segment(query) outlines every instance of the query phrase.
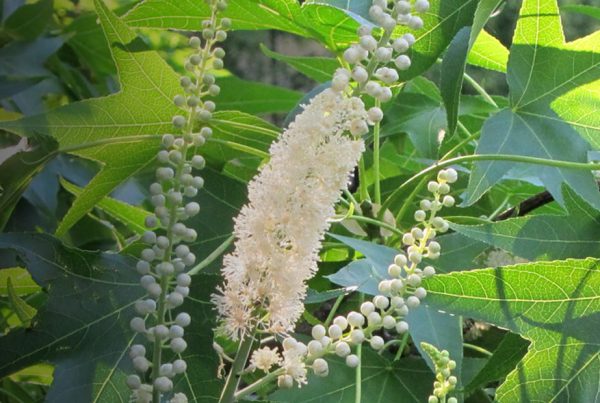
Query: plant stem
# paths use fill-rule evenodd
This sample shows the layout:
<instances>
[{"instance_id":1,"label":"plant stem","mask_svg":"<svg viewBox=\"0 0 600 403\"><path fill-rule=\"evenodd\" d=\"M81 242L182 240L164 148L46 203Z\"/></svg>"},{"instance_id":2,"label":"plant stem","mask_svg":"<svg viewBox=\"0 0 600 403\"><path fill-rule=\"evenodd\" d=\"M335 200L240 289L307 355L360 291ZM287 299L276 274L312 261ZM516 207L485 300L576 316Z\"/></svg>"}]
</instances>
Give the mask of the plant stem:
<instances>
[{"instance_id":1,"label":"plant stem","mask_svg":"<svg viewBox=\"0 0 600 403\"><path fill-rule=\"evenodd\" d=\"M374 200L376 204L381 205L381 195L380 172L380 122L376 122L374 126L373 135L373 159L374 181ZM380 107L381 103L379 99L375 99L375 107Z\"/></svg>"},{"instance_id":2,"label":"plant stem","mask_svg":"<svg viewBox=\"0 0 600 403\"><path fill-rule=\"evenodd\" d=\"M345 294L341 294L343 295L338 296L331 310L328 315L324 324L324 325L327 329L333 320L335 315L342 301L345 296Z\"/></svg>"},{"instance_id":3,"label":"plant stem","mask_svg":"<svg viewBox=\"0 0 600 403\"><path fill-rule=\"evenodd\" d=\"M219 403L232 403L236 401L236 392L241 379L241 373L245 366L254 341L253 335L247 336L241 341L233 363L227 378L226 382L219 400Z\"/></svg>"},{"instance_id":4,"label":"plant stem","mask_svg":"<svg viewBox=\"0 0 600 403\"><path fill-rule=\"evenodd\" d=\"M394 361L398 361L400 359L403 352L408 342L409 333L407 331L403 336L402 340L395 357L394 360Z\"/></svg>"},{"instance_id":5,"label":"plant stem","mask_svg":"<svg viewBox=\"0 0 600 403\"><path fill-rule=\"evenodd\" d=\"M354 215L352 215L347 218L349 219L370 224L375 225L388 230L398 235L403 235L403 232L391 225L381 221L367 217Z\"/></svg>"},{"instance_id":6,"label":"plant stem","mask_svg":"<svg viewBox=\"0 0 600 403\"><path fill-rule=\"evenodd\" d=\"M355 380L356 387L355 398L355 403L361 403L362 395L362 343L357 346L356 354L359 359L359 364L356 369Z\"/></svg>"},{"instance_id":7,"label":"plant stem","mask_svg":"<svg viewBox=\"0 0 600 403\"><path fill-rule=\"evenodd\" d=\"M224 253L226 249L230 246L234 239L234 235L230 235L226 240L215 249L203 260L194 267L188 271L188 275L192 276L198 273L206 267L212 263L220 256Z\"/></svg>"},{"instance_id":8,"label":"plant stem","mask_svg":"<svg viewBox=\"0 0 600 403\"><path fill-rule=\"evenodd\" d=\"M487 102L497 108L499 108L497 104L493 99L479 83L468 74L464 73L463 77L484 99Z\"/></svg>"},{"instance_id":9,"label":"plant stem","mask_svg":"<svg viewBox=\"0 0 600 403\"><path fill-rule=\"evenodd\" d=\"M463 343L463 345L464 347L480 353L488 357L491 357L493 354L489 351L479 346L473 344L467 343Z\"/></svg>"},{"instance_id":10,"label":"plant stem","mask_svg":"<svg viewBox=\"0 0 600 403\"><path fill-rule=\"evenodd\" d=\"M359 194L361 201L370 200L370 196L368 192L366 177L366 168L364 159L364 155L362 156L359 162Z\"/></svg>"},{"instance_id":11,"label":"plant stem","mask_svg":"<svg viewBox=\"0 0 600 403\"><path fill-rule=\"evenodd\" d=\"M252 155L265 159L270 157L269 153L241 144L235 142L229 141L213 138L209 138L208 141L215 143L222 144L232 149L239 151L245 152Z\"/></svg>"},{"instance_id":12,"label":"plant stem","mask_svg":"<svg viewBox=\"0 0 600 403\"><path fill-rule=\"evenodd\" d=\"M235 393L234 397L234 401L238 401L243 398L252 393L260 389L263 385L267 384L276 378L280 375L285 373L285 368L281 368L269 373L255 382L243 389Z\"/></svg>"}]
</instances>

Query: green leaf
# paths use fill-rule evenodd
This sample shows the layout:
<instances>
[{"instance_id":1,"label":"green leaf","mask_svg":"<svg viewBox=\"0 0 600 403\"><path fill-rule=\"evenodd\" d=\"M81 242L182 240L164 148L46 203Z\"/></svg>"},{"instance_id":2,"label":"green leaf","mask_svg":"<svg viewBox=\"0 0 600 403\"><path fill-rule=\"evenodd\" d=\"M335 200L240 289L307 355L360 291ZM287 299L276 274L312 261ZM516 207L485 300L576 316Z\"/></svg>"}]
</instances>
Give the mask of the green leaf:
<instances>
[{"instance_id":1,"label":"green leaf","mask_svg":"<svg viewBox=\"0 0 600 403\"><path fill-rule=\"evenodd\" d=\"M500 4L501 0L481 0L477 6L472 27L462 27L452 40L444 56L441 69L444 73L442 74L440 88L446 110L448 125L448 135L453 135L457 127L460 99L460 95L462 90L463 78L469 52L479 34L492 13Z\"/></svg>"},{"instance_id":2,"label":"green leaf","mask_svg":"<svg viewBox=\"0 0 600 403\"><path fill-rule=\"evenodd\" d=\"M9 219L15 206L31 180L41 169L45 163L53 157L58 145L53 139L41 136L36 136L24 141L15 147L15 153L6 160L1 163L0 168L0 230L4 227Z\"/></svg>"},{"instance_id":3,"label":"green leaf","mask_svg":"<svg viewBox=\"0 0 600 403\"><path fill-rule=\"evenodd\" d=\"M234 76L223 77L218 79L218 83L221 88L221 93L215 101L221 110L234 110L252 114L283 112L287 112L296 105L303 95L300 92L277 86L240 79Z\"/></svg>"},{"instance_id":4,"label":"green leaf","mask_svg":"<svg viewBox=\"0 0 600 403\"><path fill-rule=\"evenodd\" d=\"M151 213L141 208L133 206L119 200L108 197L105 197L97 203L96 207L122 223L130 230L136 234L141 235L149 229L145 225L145 218L151 215ZM82 188L79 187L61 178L60 182L63 188L75 196L79 196L82 192Z\"/></svg>"},{"instance_id":5,"label":"green leaf","mask_svg":"<svg viewBox=\"0 0 600 403\"><path fill-rule=\"evenodd\" d=\"M172 102L173 97L180 92L179 77L156 52L147 50L140 38L104 6L103 2L96 0L97 12L106 37L111 46L112 55L120 75L121 92L107 97L83 101L52 110L46 114L31 117L12 122L1 122L0 126L17 134L28 135L39 133L55 137L63 151L69 151L79 156L103 163L103 168L86 187L65 216L56 233L61 236L100 201L120 184L153 162L159 147L161 134L172 132L171 117L181 112ZM243 117L244 122L240 122L241 112L223 112L215 113L215 121L221 129L235 132L241 125L244 129L238 137L267 131L273 137L277 134L269 124L258 118L247 115ZM219 138L219 130L215 130L215 138Z\"/></svg>"},{"instance_id":6,"label":"green leaf","mask_svg":"<svg viewBox=\"0 0 600 403\"><path fill-rule=\"evenodd\" d=\"M30 41L41 35L45 31L47 24L52 20L53 6L53 0L39 0L35 3L31 4L26 4L20 7L14 12L4 21L3 28L9 35L18 40Z\"/></svg>"},{"instance_id":7,"label":"green leaf","mask_svg":"<svg viewBox=\"0 0 600 403\"><path fill-rule=\"evenodd\" d=\"M133 371L127 352L130 345L138 341L129 328L129 320L135 315L133 303L145 293L139 285L139 276L135 270L135 260L113 254L83 251L67 247L51 236L38 234L2 234L0 238L0 248L16 253L24 263L36 282L48 292L48 301L39 310L34 326L26 331L18 330L0 338L0 352L3 358L0 368L0 376L5 376L39 361L49 361L55 365L54 382L45 400L51 402L128 401L130 393L125 384L125 377ZM208 276L196 276L191 295L181 307L195 319L186 331L190 347L182 356L188 363L188 374L175 380L175 391L185 392L192 401L217 401L221 382L215 381L217 362L211 344L214 315L209 299L216 279Z\"/></svg>"},{"instance_id":8,"label":"green leaf","mask_svg":"<svg viewBox=\"0 0 600 403\"><path fill-rule=\"evenodd\" d=\"M297 24L295 20L300 14L300 6L296 0L261 0L257 2L252 0L238 0L230 3L223 16L231 19L235 30L254 30L275 29L293 33L303 36L308 36L307 30ZM210 7L204 2L174 2L167 0L146 0L135 7L125 16L125 20L130 26L166 29L173 28L177 29L195 31L199 29L202 21L210 16Z\"/></svg>"},{"instance_id":9,"label":"green leaf","mask_svg":"<svg viewBox=\"0 0 600 403\"><path fill-rule=\"evenodd\" d=\"M499 40L484 30L482 30L472 47L471 51L469 52L467 60L469 64L487 69L504 73L506 72L509 56L509 50L505 48Z\"/></svg>"},{"instance_id":10,"label":"green leaf","mask_svg":"<svg viewBox=\"0 0 600 403\"><path fill-rule=\"evenodd\" d=\"M507 77L510 90L511 106L486 121L476 153L506 154L532 156L556 160L587 162L590 145L599 147L600 120L597 116L600 109L594 94L600 87L600 44L600 32L572 43L565 44L556 1L524 0L512 44ZM556 199L562 204L561 186L565 182L589 203L600 207L600 196L591 173L566 169L548 169L544 167L536 167L540 179ZM469 184L466 204L472 204L497 182L514 166L514 173L522 172L529 165L500 162L476 162ZM573 67L565 70L565 64Z\"/></svg>"},{"instance_id":11,"label":"green leaf","mask_svg":"<svg viewBox=\"0 0 600 403\"><path fill-rule=\"evenodd\" d=\"M465 388L465 395L469 395L478 388L484 387L492 382L503 380L517 365L523 358L527 351L529 343L519 336L509 332L507 333L489 359L476 375L472 379Z\"/></svg>"},{"instance_id":12,"label":"green leaf","mask_svg":"<svg viewBox=\"0 0 600 403\"><path fill-rule=\"evenodd\" d=\"M506 108L485 122L480 143L477 149L477 154L499 154L524 155L554 160L581 162L587 162L589 148L573 128L564 122L546 107L539 113L549 116L554 115L554 120L513 110ZM590 172L543 166L536 166L536 175L559 203L564 206L564 197L561 191L562 183L567 184L589 203L600 208L600 199L594 177ZM510 171L515 175L529 167L528 164L498 161L477 162L469 179L467 204L472 204L500 180Z\"/></svg>"},{"instance_id":13,"label":"green leaf","mask_svg":"<svg viewBox=\"0 0 600 403\"><path fill-rule=\"evenodd\" d=\"M494 223L470 226L451 224L452 229L471 238L505 250L515 255L531 260L543 259L548 260L572 258L600 257L600 240L598 236L598 229L600 225L600 212L586 203L571 190L567 188L564 193L567 215L534 215L511 219Z\"/></svg>"},{"instance_id":14,"label":"green leaf","mask_svg":"<svg viewBox=\"0 0 600 403\"><path fill-rule=\"evenodd\" d=\"M320 83L330 81L335 71L340 65L336 59L324 57L306 57L290 56L275 52L269 49L261 43L260 47L261 51L267 56L273 59L287 63L289 65L296 70L310 78Z\"/></svg>"},{"instance_id":15,"label":"green leaf","mask_svg":"<svg viewBox=\"0 0 600 403\"><path fill-rule=\"evenodd\" d=\"M431 391L433 380L433 374L422 361L409 358L392 362L382 357L370 349L365 348L362 352L362 401L372 403L378 403L398 401L398 397L402 396L402 402L425 402ZM311 374L308 377L308 384L303 386L300 391L295 388L288 390L280 390L270 395L269 400L275 402L331 403L329 402L348 403L355 403L356 383L355 369L349 368L340 358L327 359L330 369L328 377L324 378L317 377Z\"/></svg>"},{"instance_id":16,"label":"green leaf","mask_svg":"<svg viewBox=\"0 0 600 403\"><path fill-rule=\"evenodd\" d=\"M43 37L30 42L23 43L17 42L12 42L0 49L0 75L4 76L19 77L39 77L51 75L44 66L45 61L63 45L64 40L59 37L55 37L49 38Z\"/></svg>"},{"instance_id":17,"label":"green leaf","mask_svg":"<svg viewBox=\"0 0 600 403\"><path fill-rule=\"evenodd\" d=\"M12 309L15 313L25 328L29 328L33 319L36 314L36 310L25 302L17 293L14 288L10 277L8 277L6 285L7 285L8 298L9 304Z\"/></svg>"},{"instance_id":18,"label":"green leaf","mask_svg":"<svg viewBox=\"0 0 600 403\"><path fill-rule=\"evenodd\" d=\"M563 12L564 11L586 15L600 20L600 7L597 7L589 5L581 5L571 4L560 7Z\"/></svg>"},{"instance_id":19,"label":"green leaf","mask_svg":"<svg viewBox=\"0 0 600 403\"><path fill-rule=\"evenodd\" d=\"M389 106L385 114L385 120L382 126L382 135L386 136L402 132L407 133L411 141L422 156L436 159L440 144L440 131L445 129L447 125L445 111L441 102L420 94L404 93L393 101Z\"/></svg>"},{"instance_id":20,"label":"green leaf","mask_svg":"<svg viewBox=\"0 0 600 403\"><path fill-rule=\"evenodd\" d=\"M595 400L600 376L600 360L598 347L600 340L597 330L600 306L600 263L593 259L533 263L494 269L486 269L435 276L424 281L424 286L428 291L426 305L455 314L463 315L504 327L532 341L528 353L498 389L496 399L500 402L563 401L584 402Z\"/></svg>"},{"instance_id":21,"label":"green leaf","mask_svg":"<svg viewBox=\"0 0 600 403\"><path fill-rule=\"evenodd\" d=\"M473 32L471 27L464 27L455 36L449 46L442 63L442 73L440 88L446 109L446 113L448 125L448 133L450 136L454 134L458 121L459 102L462 89L463 77L466 65L466 61L469 50L469 39Z\"/></svg>"},{"instance_id":22,"label":"green leaf","mask_svg":"<svg viewBox=\"0 0 600 403\"><path fill-rule=\"evenodd\" d=\"M111 54L110 45L103 31L102 26L97 23L98 15L94 13L90 13L77 17L71 24L65 28L65 33L70 35L68 38L67 43L78 55L81 61L92 68L98 75L108 75L115 74L117 71Z\"/></svg>"},{"instance_id":23,"label":"green leaf","mask_svg":"<svg viewBox=\"0 0 600 403\"><path fill-rule=\"evenodd\" d=\"M13 268L6 268L0 269L0 296L8 296L8 281L11 280L13 291L19 296L29 295L34 293L40 291L40 287L36 284L29 274L25 269L18 267Z\"/></svg>"},{"instance_id":24,"label":"green leaf","mask_svg":"<svg viewBox=\"0 0 600 403\"><path fill-rule=\"evenodd\" d=\"M251 29L276 29L302 36L317 39L332 51L338 51L357 41L356 30L360 24L343 9L319 2L305 2L301 7L296 0L239 0L230 4L224 15L232 19L234 29L244 30ZM412 67L401 75L402 80L406 80L419 75L430 67L447 46L454 35L460 28L471 24L478 0L432 0L430 11L424 16L425 28L416 34L416 42L411 51ZM126 15L125 19L132 26L168 29L197 30L201 20L209 16L209 8L203 2L181 2L176 4L165 0L146 0ZM394 35L399 35L409 30L399 28Z\"/></svg>"}]
</instances>

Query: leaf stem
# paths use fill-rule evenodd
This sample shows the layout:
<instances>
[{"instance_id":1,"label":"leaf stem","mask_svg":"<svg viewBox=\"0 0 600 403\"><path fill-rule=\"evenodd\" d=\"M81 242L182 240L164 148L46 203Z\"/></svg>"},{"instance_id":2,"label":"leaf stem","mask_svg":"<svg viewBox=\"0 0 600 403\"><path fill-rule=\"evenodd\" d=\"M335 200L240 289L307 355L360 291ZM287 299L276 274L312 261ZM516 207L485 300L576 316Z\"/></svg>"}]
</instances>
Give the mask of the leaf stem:
<instances>
[{"instance_id":1,"label":"leaf stem","mask_svg":"<svg viewBox=\"0 0 600 403\"><path fill-rule=\"evenodd\" d=\"M324 325L327 329L333 320L335 315L345 296L345 294L340 294L337 298L334 304L325 321Z\"/></svg>"},{"instance_id":2,"label":"leaf stem","mask_svg":"<svg viewBox=\"0 0 600 403\"><path fill-rule=\"evenodd\" d=\"M352 215L347 218L349 219L374 225L375 225L388 230L398 235L404 235L402 234L404 233L394 226L378 220L371 218L362 216Z\"/></svg>"},{"instance_id":3,"label":"leaf stem","mask_svg":"<svg viewBox=\"0 0 600 403\"><path fill-rule=\"evenodd\" d=\"M398 361L401 357L404 350L405 349L408 342L409 333L407 331L403 336L402 340L395 357L394 360L394 361Z\"/></svg>"},{"instance_id":4,"label":"leaf stem","mask_svg":"<svg viewBox=\"0 0 600 403\"><path fill-rule=\"evenodd\" d=\"M468 74L465 72L463 75L464 79L474 88L476 92L480 94L486 102L497 108L499 108L497 104L493 99L479 83L473 78Z\"/></svg>"},{"instance_id":5,"label":"leaf stem","mask_svg":"<svg viewBox=\"0 0 600 403\"><path fill-rule=\"evenodd\" d=\"M216 248L203 260L194 267L188 271L188 275L192 276L198 273L206 267L212 263L220 256L224 253L226 249L230 246L234 239L234 235L230 235L225 241Z\"/></svg>"},{"instance_id":6,"label":"leaf stem","mask_svg":"<svg viewBox=\"0 0 600 403\"><path fill-rule=\"evenodd\" d=\"M270 157L269 153L253 148L249 146L230 141L220 139L212 138L208 138L208 142L216 143L224 145L235 150L242 151L255 156L265 159Z\"/></svg>"},{"instance_id":7,"label":"leaf stem","mask_svg":"<svg viewBox=\"0 0 600 403\"><path fill-rule=\"evenodd\" d=\"M490 357L494 354L489 351L479 346L473 344L467 343L463 343L463 345L464 347L480 353L488 357Z\"/></svg>"}]
</instances>

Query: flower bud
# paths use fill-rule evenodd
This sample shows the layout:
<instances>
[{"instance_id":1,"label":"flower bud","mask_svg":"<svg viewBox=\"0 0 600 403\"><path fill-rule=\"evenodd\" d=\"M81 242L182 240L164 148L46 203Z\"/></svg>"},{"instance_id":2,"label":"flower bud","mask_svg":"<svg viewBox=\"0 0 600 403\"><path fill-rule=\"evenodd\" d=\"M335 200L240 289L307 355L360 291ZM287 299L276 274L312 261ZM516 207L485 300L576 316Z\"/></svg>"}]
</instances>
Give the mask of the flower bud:
<instances>
[{"instance_id":1,"label":"flower bud","mask_svg":"<svg viewBox=\"0 0 600 403\"><path fill-rule=\"evenodd\" d=\"M385 344L383 338L382 338L379 336L373 336L370 341L370 346L375 350L380 350L384 345Z\"/></svg>"},{"instance_id":2,"label":"flower bud","mask_svg":"<svg viewBox=\"0 0 600 403\"><path fill-rule=\"evenodd\" d=\"M364 316L357 312L351 311L347 316L348 322L352 327L359 328L363 326L365 321L365 320Z\"/></svg>"},{"instance_id":3,"label":"flower bud","mask_svg":"<svg viewBox=\"0 0 600 403\"><path fill-rule=\"evenodd\" d=\"M335 345L335 353L340 357L344 357L348 355L351 351L350 347L347 342L342 341L338 341Z\"/></svg>"},{"instance_id":4,"label":"flower bud","mask_svg":"<svg viewBox=\"0 0 600 403\"><path fill-rule=\"evenodd\" d=\"M360 364L360 360L358 356L353 354L346 356L346 365L351 368L356 368Z\"/></svg>"},{"instance_id":5,"label":"flower bud","mask_svg":"<svg viewBox=\"0 0 600 403\"><path fill-rule=\"evenodd\" d=\"M322 358L318 358L313 362L312 367L315 374L316 375L320 377L324 377L328 375L329 371L328 365L326 361Z\"/></svg>"},{"instance_id":6,"label":"flower bud","mask_svg":"<svg viewBox=\"0 0 600 403\"><path fill-rule=\"evenodd\" d=\"M326 334L326 330L324 326L320 324L313 326L311 333L313 339L318 340L325 336Z\"/></svg>"}]
</instances>

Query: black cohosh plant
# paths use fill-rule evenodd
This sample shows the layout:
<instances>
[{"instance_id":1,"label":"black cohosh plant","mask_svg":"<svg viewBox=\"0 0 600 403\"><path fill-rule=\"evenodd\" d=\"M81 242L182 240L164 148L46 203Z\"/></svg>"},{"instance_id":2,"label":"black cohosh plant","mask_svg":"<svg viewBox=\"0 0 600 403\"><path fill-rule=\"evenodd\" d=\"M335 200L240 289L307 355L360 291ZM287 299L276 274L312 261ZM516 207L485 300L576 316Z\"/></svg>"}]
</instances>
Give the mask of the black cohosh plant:
<instances>
[{"instance_id":1,"label":"black cohosh plant","mask_svg":"<svg viewBox=\"0 0 600 403\"><path fill-rule=\"evenodd\" d=\"M204 180L198 173L205 167L205 161L201 154L202 147L212 134L209 124L216 105L210 98L218 95L220 90L211 71L223 68L224 50L216 45L227 38L227 30L232 25L229 19L220 17L220 13L226 9L228 3L223 0L206 0L212 11L210 18L201 22L201 37L190 37L189 44L193 51L184 64L188 74L182 76L180 81L182 93L174 98L173 102L182 111L172 119L174 131L162 137L162 149L158 152L157 159L160 165L156 170L156 180L150 187L151 201L154 206L154 215L147 217L146 225L149 229L141 239L149 246L142 251L137 267L141 284L147 295L134 305L138 315L131 320L130 327L148 341L133 345L129 352L135 372L126 379L132 393L132 401L143 403L158 403L167 400L172 403L188 402L184 393L173 394L173 379L187 370L187 364L179 355L186 350L185 329L192 319L187 312L176 312L189 294L192 278L187 272L196 263L196 257L186 244L195 241L198 236L195 230L186 226L184 222L199 213L200 205L193 200L203 186Z\"/></svg>"},{"instance_id":2,"label":"black cohosh plant","mask_svg":"<svg viewBox=\"0 0 600 403\"><path fill-rule=\"evenodd\" d=\"M423 278L435 274L433 266L419 267L423 258L438 259L441 247L434 239L437 234L448 230L448 223L438 215L439 211L454 204L454 199L449 195L450 185L457 180L457 172L452 168L440 171L437 179L427 186L433 197L422 201L420 210L415 213L416 226L401 238L407 253L400 252L389 267L390 278L379 283L379 295L360 306L360 311L336 317L331 326L316 325L312 330L312 339L307 345L289 336L302 313L307 280L315 274L321 242L335 212L334 206L343 190L347 190L348 178L364 150L363 137L372 125L377 138L383 114L380 104L392 99L392 86L399 84L399 70L409 69L412 61L406 53L416 40L411 33L392 39L395 28L400 24L416 30L423 27L423 20L412 12L426 12L430 4L425 0L415 2L374 0L369 13L380 29L364 25L358 29L358 43L347 49L342 56L346 65L335 72L330 87L313 98L271 148L271 158L249 185L249 203L242 208L235 225L235 251L224 259L223 275L226 282L213 297L222 322L217 331L233 340L240 340L238 351L233 361L219 402L228 403L242 399L270 383L286 388L306 383L309 368L318 376L328 376L327 356L334 354L345 359L347 366L360 366L360 357L351 351L366 342L379 352L388 346L378 332L383 329L394 330L401 335L408 331L408 323L403 320L411 308L416 308L427 293L420 285ZM238 389L242 373L261 371L264 376L242 389ZM283 339L280 347L260 346L253 351L254 345L272 336ZM365 110L362 97L373 97L376 106Z\"/></svg>"}]
</instances>

